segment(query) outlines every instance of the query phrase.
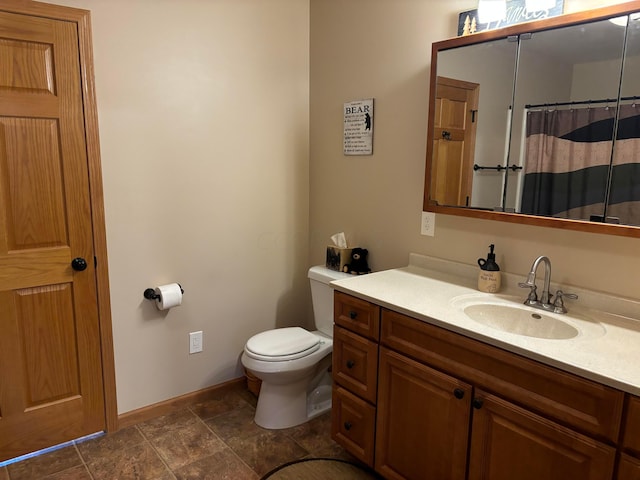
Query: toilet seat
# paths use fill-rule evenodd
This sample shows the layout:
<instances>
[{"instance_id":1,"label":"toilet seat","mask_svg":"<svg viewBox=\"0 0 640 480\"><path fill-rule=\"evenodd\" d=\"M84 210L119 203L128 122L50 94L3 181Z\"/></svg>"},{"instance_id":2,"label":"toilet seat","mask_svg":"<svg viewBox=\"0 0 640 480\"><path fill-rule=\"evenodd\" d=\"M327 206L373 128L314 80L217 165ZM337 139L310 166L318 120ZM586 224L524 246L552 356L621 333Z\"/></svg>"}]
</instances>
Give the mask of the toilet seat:
<instances>
[{"instance_id":1,"label":"toilet seat","mask_svg":"<svg viewBox=\"0 0 640 480\"><path fill-rule=\"evenodd\" d=\"M300 327L287 327L266 331L255 335L248 340L244 349L246 354L250 357L258 360L275 362L279 361L292 360L304 357L314 352L320 348L321 341L319 337Z\"/></svg>"}]
</instances>

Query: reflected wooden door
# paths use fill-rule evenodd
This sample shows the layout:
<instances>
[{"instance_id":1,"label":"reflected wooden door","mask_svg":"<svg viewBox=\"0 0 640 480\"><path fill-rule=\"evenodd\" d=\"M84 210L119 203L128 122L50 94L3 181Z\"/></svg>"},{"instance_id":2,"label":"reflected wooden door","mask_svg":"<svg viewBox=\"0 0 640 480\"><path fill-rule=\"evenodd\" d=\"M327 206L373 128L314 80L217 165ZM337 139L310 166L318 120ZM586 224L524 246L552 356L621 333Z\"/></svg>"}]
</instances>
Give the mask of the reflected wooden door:
<instances>
[{"instance_id":1,"label":"reflected wooden door","mask_svg":"<svg viewBox=\"0 0 640 480\"><path fill-rule=\"evenodd\" d=\"M12 457L105 429L105 415L90 197L77 31L75 23L0 11L0 460ZM72 268L74 258L86 259L86 270L80 261Z\"/></svg>"},{"instance_id":2,"label":"reflected wooden door","mask_svg":"<svg viewBox=\"0 0 640 480\"><path fill-rule=\"evenodd\" d=\"M436 91L435 118L432 170L431 200L435 200L439 205L462 206L469 206L471 199L476 128L476 123L478 108L479 85L474 83L442 77L438 77Z\"/></svg>"}]
</instances>

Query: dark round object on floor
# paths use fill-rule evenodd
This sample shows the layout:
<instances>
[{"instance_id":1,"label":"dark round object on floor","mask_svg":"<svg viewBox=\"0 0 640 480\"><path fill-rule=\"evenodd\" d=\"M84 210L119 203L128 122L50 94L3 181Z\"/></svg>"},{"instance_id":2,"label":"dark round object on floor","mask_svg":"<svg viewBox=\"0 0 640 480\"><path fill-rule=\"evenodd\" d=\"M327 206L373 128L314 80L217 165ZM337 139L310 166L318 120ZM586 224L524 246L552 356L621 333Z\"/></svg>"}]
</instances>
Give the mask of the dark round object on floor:
<instances>
[{"instance_id":1,"label":"dark round object on floor","mask_svg":"<svg viewBox=\"0 0 640 480\"><path fill-rule=\"evenodd\" d=\"M346 460L326 458L306 458L300 460L289 462L278 467L264 475L261 480L324 480L328 479L335 480L377 480L382 478L366 467Z\"/></svg>"}]
</instances>

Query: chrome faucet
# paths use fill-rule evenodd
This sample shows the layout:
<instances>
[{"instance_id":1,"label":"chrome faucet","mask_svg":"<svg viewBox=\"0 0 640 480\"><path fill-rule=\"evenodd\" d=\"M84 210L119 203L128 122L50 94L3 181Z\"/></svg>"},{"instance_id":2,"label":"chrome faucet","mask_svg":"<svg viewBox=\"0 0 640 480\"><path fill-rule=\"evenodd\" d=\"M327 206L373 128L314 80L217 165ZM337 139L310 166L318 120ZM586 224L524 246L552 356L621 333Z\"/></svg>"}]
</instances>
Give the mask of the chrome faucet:
<instances>
[{"instance_id":1,"label":"chrome faucet","mask_svg":"<svg viewBox=\"0 0 640 480\"><path fill-rule=\"evenodd\" d=\"M528 275L526 282L517 284L522 288L530 288L530 292L523 304L556 313L567 313L563 298L578 299L577 295L563 292L562 290L557 290L555 301L551 303L552 296L549 291L551 278L551 263L548 257L544 256L539 256L534 262ZM536 273L540 263L544 263L545 271L544 284L542 293L540 299L537 298Z\"/></svg>"}]
</instances>

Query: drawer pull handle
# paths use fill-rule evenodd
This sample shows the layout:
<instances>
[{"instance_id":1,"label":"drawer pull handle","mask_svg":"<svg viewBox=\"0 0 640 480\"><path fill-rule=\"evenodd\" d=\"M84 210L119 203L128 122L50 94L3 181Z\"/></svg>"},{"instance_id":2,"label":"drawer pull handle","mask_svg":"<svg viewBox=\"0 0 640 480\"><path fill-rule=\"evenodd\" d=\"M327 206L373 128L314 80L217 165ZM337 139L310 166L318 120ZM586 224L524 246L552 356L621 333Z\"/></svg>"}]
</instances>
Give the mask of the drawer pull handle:
<instances>
[{"instance_id":1,"label":"drawer pull handle","mask_svg":"<svg viewBox=\"0 0 640 480\"><path fill-rule=\"evenodd\" d=\"M357 312L352 310L352 311L349 312L349 316L352 320L357 318Z\"/></svg>"},{"instance_id":2,"label":"drawer pull handle","mask_svg":"<svg viewBox=\"0 0 640 480\"><path fill-rule=\"evenodd\" d=\"M349 422L345 422L344 424L344 428L348 431L352 428L352 424Z\"/></svg>"},{"instance_id":3,"label":"drawer pull handle","mask_svg":"<svg viewBox=\"0 0 640 480\"><path fill-rule=\"evenodd\" d=\"M460 399L461 399L464 397L465 393L463 389L457 388L454 390L454 394L455 398Z\"/></svg>"},{"instance_id":4,"label":"drawer pull handle","mask_svg":"<svg viewBox=\"0 0 640 480\"><path fill-rule=\"evenodd\" d=\"M355 365L355 362L352 360L348 360L346 363L346 365L348 369L352 369Z\"/></svg>"},{"instance_id":5,"label":"drawer pull handle","mask_svg":"<svg viewBox=\"0 0 640 480\"><path fill-rule=\"evenodd\" d=\"M481 409L483 405L483 400L479 398L475 398L472 403L473 407L476 409Z\"/></svg>"}]
</instances>

